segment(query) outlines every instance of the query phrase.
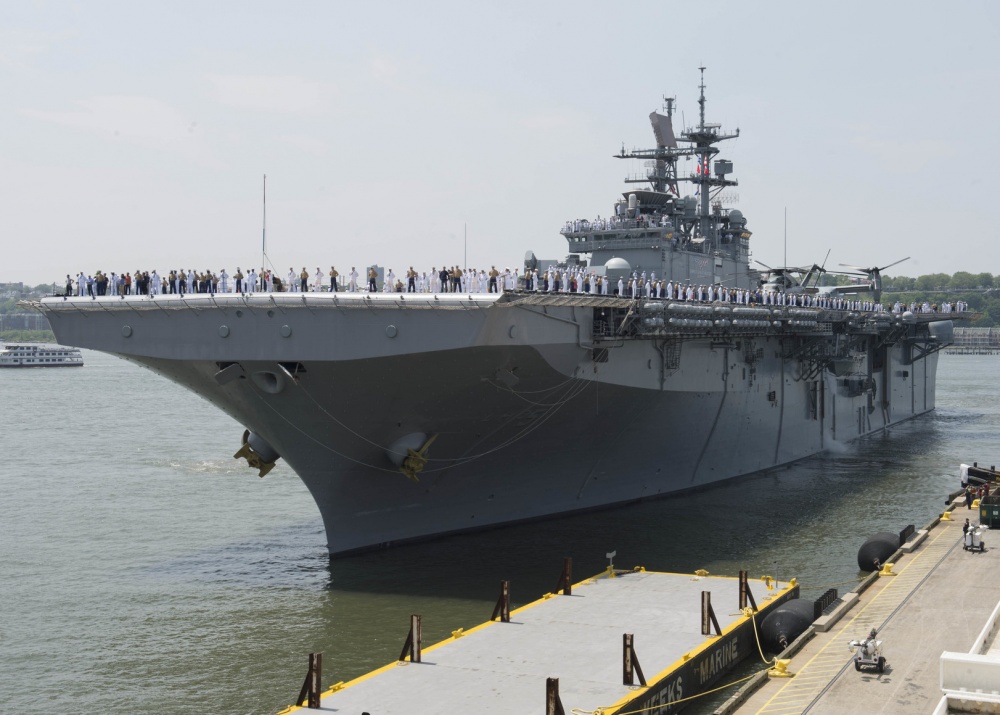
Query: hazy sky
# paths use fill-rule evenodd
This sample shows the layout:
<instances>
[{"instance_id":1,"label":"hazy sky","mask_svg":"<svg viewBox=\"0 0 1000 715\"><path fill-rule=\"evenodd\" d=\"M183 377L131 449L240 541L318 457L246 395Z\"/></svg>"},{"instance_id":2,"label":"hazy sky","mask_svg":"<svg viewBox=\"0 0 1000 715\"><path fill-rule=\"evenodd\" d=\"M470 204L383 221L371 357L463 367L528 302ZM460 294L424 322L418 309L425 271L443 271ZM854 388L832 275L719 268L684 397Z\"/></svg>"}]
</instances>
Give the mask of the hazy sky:
<instances>
[{"instance_id":1,"label":"hazy sky","mask_svg":"<svg viewBox=\"0 0 1000 715\"><path fill-rule=\"evenodd\" d=\"M608 215L626 174L643 168L611 157L622 147L653 146L647 114L673 95L688 125L697 120L698 67L705 64L709 117L742 136L723 145L723 157L734 160L738 203L748 220L754 257L775 266L783 261L783 211L788 210L788 263L830 262L885 265L908 255L914 258L888 272L896 276L964 270L1000 273L1000 238L996 229L1000 61L999 2L496 2L142 2L36 2L8 0L0 4L0 188L4 216L0 281L58 282L66 273L170 268L229 269L261 264L263 174L267 174L267 250L278 270L378 263L399 270L463 263L463 225L470 267L521 266L526 249L543 258L562 258L568 249L558 230L566 219Z\"/></svg>"}]
</instances>

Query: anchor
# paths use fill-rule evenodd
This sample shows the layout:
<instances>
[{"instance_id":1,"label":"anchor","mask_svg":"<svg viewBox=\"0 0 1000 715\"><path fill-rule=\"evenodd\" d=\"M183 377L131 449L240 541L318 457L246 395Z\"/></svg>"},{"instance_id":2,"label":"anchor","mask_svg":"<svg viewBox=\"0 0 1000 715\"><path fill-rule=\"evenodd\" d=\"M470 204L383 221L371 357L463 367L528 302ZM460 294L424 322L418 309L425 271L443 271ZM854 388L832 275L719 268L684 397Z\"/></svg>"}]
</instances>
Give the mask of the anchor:
<instances>
[{"instance_id":1,"label":"anchor","mask_svg":"<svg viewBox=\"0 0 1000 715\"><path fill-rule=\"evenodd\" d=\"M424 469L429 460L425 455L431 444L434 442L438 435L434 433L417 451L411 448L407 448L407 455L399 467L399 471L414 482L419 482L418 474Z\"/></svg>"},{"instance_id":2,"label":"anchor","mask_svg":"<svg viewBox=\"0 0 1000 715\"><path fill-rule=\"evenodd\" d=\"M242 446L234 455L235 459L246 458L249 467L259 470L259 477L263 477L272 470L278 457L271 447L257 435L245 430L242 437Z\"/></svg>"}]
</instances>

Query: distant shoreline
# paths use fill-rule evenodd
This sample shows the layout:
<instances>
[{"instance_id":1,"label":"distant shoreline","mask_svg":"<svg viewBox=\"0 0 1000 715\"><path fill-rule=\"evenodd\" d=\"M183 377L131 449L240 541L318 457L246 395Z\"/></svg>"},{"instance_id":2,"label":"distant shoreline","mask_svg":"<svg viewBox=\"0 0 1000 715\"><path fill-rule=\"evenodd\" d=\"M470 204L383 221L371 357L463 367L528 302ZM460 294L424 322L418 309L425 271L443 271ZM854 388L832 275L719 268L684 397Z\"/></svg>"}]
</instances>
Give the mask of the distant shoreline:
<instances>
[{"instance_id":1,"label":"distant shoreline","mask_svg":"<svg viewBox=\"0 0 1000 715\"><path fill-rule=\"evenodd\" d=\"M0 342L19 343L49 343L56 344L56 339L54 333L50 330L8 330L6 331L0 331Z\"/></svg>"}]
</instances>

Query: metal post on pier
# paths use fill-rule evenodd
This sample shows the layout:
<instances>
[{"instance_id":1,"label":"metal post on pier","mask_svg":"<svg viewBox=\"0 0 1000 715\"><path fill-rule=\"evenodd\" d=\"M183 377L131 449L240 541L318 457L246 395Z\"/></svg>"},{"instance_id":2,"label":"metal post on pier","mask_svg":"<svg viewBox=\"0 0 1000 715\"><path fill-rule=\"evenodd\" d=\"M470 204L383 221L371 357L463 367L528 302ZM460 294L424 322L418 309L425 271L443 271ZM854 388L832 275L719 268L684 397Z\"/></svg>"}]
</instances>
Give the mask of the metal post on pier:
<instances>
[{"instance_id":1,"label":"metal post on pier","mask_svg":"<svg viewBox=\"0 0 1000 715\"><path fill-rule=\"evenodd\" d=\"M739 573L739 608L741 611L746 608L749 602L755 612L759 610L752 593L749 588L748 572L742 569Z\"/></svg>"},{"instance_id":2,"label":"metal post on pier","mask_svg":"<svg viewBox=\"0 0 1000 715\"><path fill-rule=\"evenodd\" d=\"M309 653L309 668L305 679L296 702L298 706L306 705L311 709L319 709L322 689L321 681L322 661L322 653Z\"/></svg>"},{"instance_id":3,"label":"metal post on pier","mask_svg":"<svg viewBox=\"0 0 1000 715\"><path fill-rule=\"evenodd\" d=\"M623 685L634 685L634 674L638 675L640 685L646 687L647 684L645 679L634 649L634 634L625 633L623 636Z\"/></svg>"},{"instance_id":4,"label":"metal post on pier","mask_svg":"<svg viewBox=\"0 0 1000 715\"><path fill-rule=\"evenodd\" d=\"M563 570L556 588L556 593L562 592L563 595L572 595L572 557L565 557L564 561Z\"/></svg>"},{"instance_id":5,"label":"metal post on pier","mask_svg":"<svg viewBox=\"0 0 1000 715\"><path fill-rule=\"evenodd\" d=\"M398 660L404 662L408 656L411 663L421 663L422 634L422 621L420 615L415 614L411 615L410 628L409 632Z\"/></svg>"},{"instance_id":6,"label":"metal post on pier","mask_svg":"<svg viewBox=\"0 0 1000 715\"><path fill-rule=\"evenodd\" d=\"M711 604L711 592L707 591L701 591L701 634L707 636L711 635L711 629L713 625L717 635L721 635L721 629Z\"/></svg>"},{"instance_id":7,"label":"metal post on pier","mask_svg":"<svg viewBox=\"0 0 1000 715\"><path fill-rule=\"evenodd\" d=\"M546 704L545 715L566 715L559 696L559 678L547 678L546 685Z\"/></svg>"},{"instance_id":8,"label":"metal post on pier","mask_svg":"<svg viewBox=\"0 0 1000 715\"><path fill-rule=\"evenodd\" d=\"M501 622L510 622L510 592L509 581L505 580L501 582L501 592L490 619L490 621L495 620L499 615Z\"/></svg>"}]
</instances>

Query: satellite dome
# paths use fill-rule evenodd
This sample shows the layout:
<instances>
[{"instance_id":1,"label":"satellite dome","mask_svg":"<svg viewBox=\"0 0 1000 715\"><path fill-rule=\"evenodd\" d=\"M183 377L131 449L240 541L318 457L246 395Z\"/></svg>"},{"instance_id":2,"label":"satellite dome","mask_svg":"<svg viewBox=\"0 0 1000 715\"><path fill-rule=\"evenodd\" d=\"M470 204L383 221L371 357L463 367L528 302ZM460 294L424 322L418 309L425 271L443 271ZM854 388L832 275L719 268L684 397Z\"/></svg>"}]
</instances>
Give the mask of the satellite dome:
<instances>
[{"instance_id":1,"label":"satellite dome","mask_svg":"<svg viewBox=\"0 0 1000 715\"><path fill-rule=\"evenodd\" d=\"M743 226L745 223L745 219L743 216L742 212L737 209L734 209L729 212L728 217L730 225L736 225Z\"/></svg>"},{"instance_id":2,"label":"satellite dome","mask_svg":"<svg viewBox=\"0 0 1000 715\"><path fill-rule=\"evenodd\" d=\"M624 258L614 257L607 261L605 267L607 271L631 271L631 266Z\"/></svg>"}]
</instances>

